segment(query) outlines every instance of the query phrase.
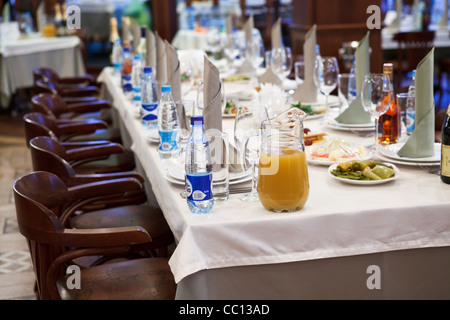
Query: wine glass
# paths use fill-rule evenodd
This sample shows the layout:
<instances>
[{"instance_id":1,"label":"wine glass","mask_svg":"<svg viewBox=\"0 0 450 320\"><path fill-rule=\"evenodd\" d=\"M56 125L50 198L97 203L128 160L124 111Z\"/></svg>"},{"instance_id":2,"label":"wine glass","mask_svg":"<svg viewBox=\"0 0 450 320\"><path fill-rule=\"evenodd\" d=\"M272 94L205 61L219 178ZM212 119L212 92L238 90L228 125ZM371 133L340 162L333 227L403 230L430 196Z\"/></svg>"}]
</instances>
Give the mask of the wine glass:
<instances>
[{"instance_id":1,"label":"wine glass","mask_svg":"<svg viewBox=\"0 0 450 320\"><path fill-rule=\"evenodd\" d=\"M321 59L316 60L314 70L314 80L316 85L325 96L326 98L326 104L325 102L327 112L329 111L328 98L330 94L337 86L338 82L339 68L338 63L336 57L324 57Z\"/></svg>"},{"instance_id":2,"label":"wine glass","mask_svg":"<svg viewBox=\"0 0 450 320\"><path fill-rule=\"evenodd\" d=\"M198 83L197 90L196 107L197 111L200 111L204 109L204 84L203 80L199 80Z\"/></svg>"},{"instance_id":3,"label":"wine glass","mask_svg":"<svg viewBox=\"0 0 450 320\"><path fill-rule=\"evenodd\" d=\"M390 107L392 103L393 89L389 80L389 76L382 74L366 74L362 87L361 95L362 103L364 110L372 115L375 119L375 143L373 149L376 150L378 143L378 125L379 117L387 111Z\"/></svg>"},{"instance_id":4,"label":"wine glass","mask_svg":"<svg viewBox=\"0 0 450 320\"><path fill-rule=\"evenodd\" d=\"M265 50L263 41L261 37L259 36L255 36L250 40L248 41L246 46L245 49L245 56L246 60L251 62L254 70L255 70L255 73L260 66L261 66L264 61L265 57Z\"/></svg>"},{"instance_id":5,"label":"wine glass","mask_svg":"<svg viewBox=\"0 0 450 320\"><path fill-rule=\"evenodd\" d=\"M246 107L242 106L238 108L235 119L234 136L235 134L235 144L242 161L240 162L244 164L245 171L247 168L249 163L252 169L252 189L250 193L243 195L240 199L247 202L254 202L259 201L257 190L257 183L256 166L259 160L260 138L259 132L260 124L254 112L252 112Z\"/></svg>"},{"instance_id":6,"label":"wine glass","mask_svg":"<svg viewBox=\"0 0 450 320\"><path fill-rule=\"evenodd\" d=\"M273 72L279 77L281 81L284 81L291 72L293 64L292 52L290 47L284 47L280 48L273 48L271 51L270 65Z\"/></svg>"},{"instance_id":7,"label":"wine glass","mask_svg":"<svg viewBox=\"0 0 450 320\"><path fill-rule=\"evenodd\" d=\"M233 32L234 33L227 34L225 38L224 39L224 53L228 59L229 64L232 65L235 60L236 60L240 53L239 42L239 40L237 36L237 33Z\"/></svg>"},{"instance_id":8,"label":"wine glass","mask_svg":"<svg viewBox=\"0 0 450 320\"><path fill-rule=\"evenodd\" d=\"M194 84L194 79L193 70L192 66L190 62L180 62L181 85L181 90L183 98L184 97L190 92Z\"/></svg>"}]
</instances>

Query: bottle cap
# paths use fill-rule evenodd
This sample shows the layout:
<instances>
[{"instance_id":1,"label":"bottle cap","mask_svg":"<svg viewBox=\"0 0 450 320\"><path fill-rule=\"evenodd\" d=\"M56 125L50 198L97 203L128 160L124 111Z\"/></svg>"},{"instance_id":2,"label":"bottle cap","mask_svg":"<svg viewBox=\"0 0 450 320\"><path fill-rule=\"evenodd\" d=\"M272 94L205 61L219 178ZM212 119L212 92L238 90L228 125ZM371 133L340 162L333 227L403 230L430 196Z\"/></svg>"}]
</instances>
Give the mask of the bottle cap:
<instances>
[{"instance_id":1,"label":"bottle cap","mask_svg":"<svg viewBox=\"0 0 450 320\"><path fill-rule=\"evenodd\" d=\"M130 52L130 48L128 47L124 47L123 51L124 49L124 52Z\"/></svg>"},{"instance_id":2,"label":"bottle cap","mask_svg":"<svg viewBox=\"0 0 450 320\"><path fill-rule=\"evenodd\" d=\"M142 59L142 55L140 54L136 54L135 56L134 54L134 59L137 60L141 60Z\"/></svg>"},{"instance_id":3,"label":"bottle cap","mask_svg":"<svg viewBox=\"0 0 450 320\"><path fill-rule=\"evenodd\" d=\"M165 85L161 87L161 92L164 93L168 92L172 92L172 89L170 85Z\"/></svg>"},{"instance_id":4,"label":"bottle cap","mask_svg":"<svg viewBox=\"0 0 450 320\"><path fill-rule=\"evenodd\" d=\"M144 67L143 71L145 72L143 73L152 73L152 67L151 66L148 66Z\"/></svg>"},{"instance_id":5,"label":"bottle cap","mask_svg":"<svg viewBox=\"0 0 450 320\"><path fill-rule=\"evenodd\" d=\"M193 125L197 123L197 125L200 121L202 125L204 124L204 120L203 116L192 116L191 119L191 125Z\"/></svg>"}]
</instances>

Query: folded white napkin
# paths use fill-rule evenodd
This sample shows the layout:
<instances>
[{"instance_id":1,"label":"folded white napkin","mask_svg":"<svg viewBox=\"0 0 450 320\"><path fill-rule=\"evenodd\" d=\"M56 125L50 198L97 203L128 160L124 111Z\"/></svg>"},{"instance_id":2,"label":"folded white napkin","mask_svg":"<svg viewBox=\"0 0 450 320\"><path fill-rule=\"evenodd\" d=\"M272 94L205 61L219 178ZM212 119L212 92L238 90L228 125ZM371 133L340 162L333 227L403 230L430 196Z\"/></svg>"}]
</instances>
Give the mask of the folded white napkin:
<instances>
[{"instance_id":1,"label":"folded white napkin","mask_svg":"<svg viewBox=\"0 0 450 320\"><path fill-rule=\"evenodd\" d=\"M165 41L161 38L157 32L155 33L157 48L157 62L156 60L157 70L155 80L158 88L158 92L162 91L161 90L161 87L167 83L167 60L166 45Z\"/></svg>"},{"instance_id":2,"label":"folded white napkin","mask_svg":"<svg viewBox=\"0 0 450 320\"><path fill-rule=\"evenodd\" d=\"M434 47L423 60L419 64L416 69L415 82L416 80L415 103L415 129L401 149L398 151L398 155L402 157L419 158L434 156L435 151L434 147L435 137L435 106L433 92L434 66Z\"/></svg>"},{"instance_id":3,"label":"folded white napkin","mask_svg":"<svg viewBox=\"0 0 450 320\"><path fill-rule=\"evenodd\" d=\"M372 120L371 115L367 112L364 109L361 98L361 90L365 79L365 75L370 73L370 64L369 41L369 37L370 33L367 32L366 36L361 40L355 53L356 67L356 82L357 96L352 102L347 109L342 112L336 119L337 122L347 124L361 124L370 123Z\"/></svg>"},{"instance_id":4,"label":"folded white napkin","mask_svg":"<svg viewBox=\"0 0 450 320\"><path fill-rule=\"evenodd\" d=\"M222 103L221 88L220 75L219 71L215 65L205 56L204 59L204 110L203 108L204 126L205 130L215 129L221 131L222 131Z\"/></svg>"},{"instance_id":5,"label":"folded white napkin","mask_svg":"<svg viewBox=\"0 0 450 320\"><path fill-rule=\"evenodd\" d=\"M156 74L157 68L156 60L157 62L156 43L156 39L155 35L152 30L150 30L146 25L145 29L146 47L146 65L152 67L152 71L155 77Z\"/></svg>"},{"instance_id":6,"label":"folded white napkin","mask_svg":"<svg viewBox=\"0 0 450 320\"><path fill-rule=\"evenodd\" d=\"M250 15L249 17L244 24L243 27L245 38L245 47L244 45L245 49L249 43L249 41L252 41L253 37L254 20L253 15ZM238 68L238 73L245 74L253 73L254 71L253 65L251 61L244 57L242 65Z\"/></svg>"},{"instance_id":7,"label":"folded white napkin","mask_svg":"<svg viewBox=\"0 0 450 320\"><path fill-rule=\"evenodd\" d=\"M314 69L316 57L316 25L313 25L311 29L307 33L305 37L305 41L303 46L305 66L305 72L304 79L303 83L299 85L292 95L293 99L299 102L316 102L318 98L318 89L314 81Z\"/></svg>"},{"instance_id":8,"label":"folded white napkin","mask_svg":"<svg viewBox=\"0 0 450 320\"><path fill-rule=\"evenodd\" d=\"M133 20L132 19L131 26L132 24L133 42L133 52L134 54L138 54L139 52L139 46L141 38L141 28L137 21Z\"/></svg>"},{"instance_id":9,"label":"folded white napkin","mask_svg":"<svg viewBox=\"0 0 450 320\"><path fill-rule=\"evenodd\" d=\"M275 23L272 28L271 35L271 43L272 49L277 48L282 48L283 46L281 27L281 18L279 18ZM283 83L282 82L279 76L275 74L270 66L269 66L265 69L267 69L264 74L262 74L259 78L259 82L262 83L269 83L274 84L279 86Z\"/></svg>"}]
</instances>

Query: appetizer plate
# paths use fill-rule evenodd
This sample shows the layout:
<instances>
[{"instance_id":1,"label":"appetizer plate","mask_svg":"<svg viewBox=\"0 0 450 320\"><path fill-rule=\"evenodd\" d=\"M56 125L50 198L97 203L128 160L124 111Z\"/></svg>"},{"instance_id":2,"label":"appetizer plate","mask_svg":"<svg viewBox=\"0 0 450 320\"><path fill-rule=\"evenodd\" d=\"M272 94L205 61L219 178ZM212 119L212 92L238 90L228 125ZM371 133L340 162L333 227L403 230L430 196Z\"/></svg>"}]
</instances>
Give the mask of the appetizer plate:
<instances>
[{"instance_id":1,"label":"appetizer plate","mask_svg":"<svg viewBox=\"0 0 450 320\"><path fill-rule=\"evenodd\" d=\"M441 161L441 143L434 143L434 150L435 152L433 156L429 157L418 158L402 157L396 153L403 147L404 143L397 143L391 145L383 146L379 146L378 150L384 156L395 160L404 162L423 163L431 163L435 162L436 163Z\"/></svg>"},{"instance_id":2,"label":"appetizer plate","mask_svg":"<svg viewBox=\"0 0 450 320\"><path fill-rule=\"evenodd\" d=\"M393 177L387 179L377 180L355 180L343 178L338 177L332 174L331 171L335 170L338 165L339 164L334 164L329 167L328 172L329 176L338 181L349 184L360 185L375 185L387 183L392 181L398 178L399 176L399 171L397 167L394 164L390 163L381 163L383 164L392 167L395 171L395 173Z\"/></svg>"},{"instance_id":3,"label":"appetizer plate","mask_svg":"<svg viewBox=\"0 0 450 320\"><path fill-rule=\"evenodd\" d=\"M362 146L357 145L349 143L345 141L336 139L329 139L319 143L306 147L306 157L309 164L329 166L331 165L353 160L367 160L371 159L375 155L372 151ZM324 157L314 156L315 151L319 154L328 154L328 157ZM347 156L351 154L355 154L355 156ZM349 150L348 152L344 152L344 150Z\"/></svg>"}]
</instances>

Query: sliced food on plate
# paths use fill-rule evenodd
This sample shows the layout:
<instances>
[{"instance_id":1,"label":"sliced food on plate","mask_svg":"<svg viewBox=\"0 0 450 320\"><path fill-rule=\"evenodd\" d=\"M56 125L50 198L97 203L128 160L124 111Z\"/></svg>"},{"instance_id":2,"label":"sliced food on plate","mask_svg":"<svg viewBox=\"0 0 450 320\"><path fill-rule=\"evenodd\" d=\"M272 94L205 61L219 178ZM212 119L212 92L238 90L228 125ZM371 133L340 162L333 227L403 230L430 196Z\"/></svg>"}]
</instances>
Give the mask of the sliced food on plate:
<instances>
[{"instance_id":1,"label":"sliced food on plate","mask_svg":"<svg viewBox=\"0 0 450 320\"><path fill-rule=\"evenodd\" d=\"M355 160L366 160L370 159L373 155L373 153L362 145L358 145L352 144L344 140L338 139L329 139L331 140L326 140L320 143L314 144L312 146L308 147L306 153L308 162L315 164L319 164L328 165L344 161Z\"/></svg>"}]
</instances>

